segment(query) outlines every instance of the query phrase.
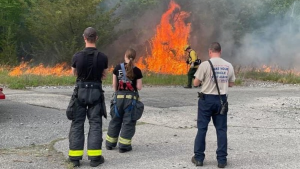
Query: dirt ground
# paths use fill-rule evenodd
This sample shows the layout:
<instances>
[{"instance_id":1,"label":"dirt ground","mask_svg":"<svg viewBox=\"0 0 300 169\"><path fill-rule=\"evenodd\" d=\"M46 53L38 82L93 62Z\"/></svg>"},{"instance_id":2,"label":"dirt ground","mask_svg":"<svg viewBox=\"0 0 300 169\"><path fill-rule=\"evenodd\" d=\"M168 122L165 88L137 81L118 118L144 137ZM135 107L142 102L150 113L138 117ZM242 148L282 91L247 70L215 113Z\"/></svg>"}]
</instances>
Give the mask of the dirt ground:
<instances>
[{"instance_id":1,"label":"dirt ground","mask_svg":"<svg viewBox=\"0 0 300 169\"><path fill-rule=\"evenodd\" d=\"M253 81L247 81L241 86L230 88L229 97L228 130L228 168L258 168L262 169L273 168L298 168L300 164L298 159L300 152L300 85ZM0 168L71 168L66 161L68 148L68 133L70 122L66 118L64 112L72 92L72 87L45 87L29 88L25 90L18 90L4 89L7 99L0 101ZM136 134L133 139L133 150L127 154L120 154L116 151L103 150L103 155L107 161L100 168L110 169L117 168L123 169L134 168L197 168L189 161L193 154L193 145L197 130L196 126L197 110L197 96L198 88L184 89L180 86L169 86L165 87L153 86L147 86L139 93L145 105L144 115L137 126ZM206 157L203 168L217 168L215 156L216 144L216 137L213 125L211 123L207 135L207 144ZM107 105L108 106L113 92L110 86L104 87ZM87 158L85 157L80 168L89 168ZM107 129L109 119L104 121L103 128ZM88 130L88 124L86 124L86 135ZM104 129L103 139L106 134Z\"/></svg>"}]
</instances>

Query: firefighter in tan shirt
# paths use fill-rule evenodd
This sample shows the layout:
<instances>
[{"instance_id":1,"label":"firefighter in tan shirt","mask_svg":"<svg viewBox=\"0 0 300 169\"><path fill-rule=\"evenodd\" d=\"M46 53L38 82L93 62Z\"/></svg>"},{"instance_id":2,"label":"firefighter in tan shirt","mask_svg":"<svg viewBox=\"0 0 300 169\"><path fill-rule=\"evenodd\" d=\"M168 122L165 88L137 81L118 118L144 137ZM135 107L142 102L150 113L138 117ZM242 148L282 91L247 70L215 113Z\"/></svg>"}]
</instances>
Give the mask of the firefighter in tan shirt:
<instances>
[{"instance_id":1,"label":"firefighter in tan shirt","mask_svg":"<svg viewBox=\"0 0 300 169\"><path fill-rule=\"evenodd\" d=\"M212 62L215 72L218 84L220 90L220 96L218 95L218 92L211 67L208 61L202 62L195 74L194 86L202 85L200 96L198 103L198 111L197 126L198 130L197 135L195 139L194 150L194 155L192 158L192 162L197 166L202 166L205 156L205 139L209 121L212 119L214 125L216 129L217 137L217 145L218 147L216 152L217 154L218 168L224 168L227 164L227 111L224 115L219 113L221 108L221 102L220 97L225 104L227 101L227 97L228 87L232 87L234 83L235 79L234 70L232 65L228 62L221 58L221 45L217 42L215 42L210 45L209 50L210 61Z\"/></svg>"}]
</instances>

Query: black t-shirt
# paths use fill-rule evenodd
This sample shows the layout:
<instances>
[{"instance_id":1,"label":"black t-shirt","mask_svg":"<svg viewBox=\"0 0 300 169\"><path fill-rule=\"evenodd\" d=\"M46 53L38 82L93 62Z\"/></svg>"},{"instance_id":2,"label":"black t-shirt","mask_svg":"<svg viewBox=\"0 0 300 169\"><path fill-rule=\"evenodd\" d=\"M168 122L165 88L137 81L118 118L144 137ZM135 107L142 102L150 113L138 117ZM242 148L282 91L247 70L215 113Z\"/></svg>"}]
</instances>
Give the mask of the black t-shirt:
<instances>
[{"instance_id":1,"label":"black t-shirt","mask_svg":"<svg viewBox=\"0 0 300 169\"><path fill-rule=\"evenodd\" d=\"M136 92L137 90L136 86L137 82L137 78L138 79L144 78L143 77L141 70L138 67L134 67L133 69L134 75L135 75L133 80L131 81L132 83L132 85L135 90ZM119 85L119 80L121 80L123 76L123 72L122 71L121 66L120 64L116 66L113 71L113 74L117 76L117 90L120 90L118 89ZM125 88L125 83L124 86ZM125 64L126 66L126 63Z\"/></svg>"},{"instance_id":2,"label":"black t-shirt","mask_svg":"<svg viewBox=\"0 0 300 169\"><path fill-rule=\"evenodd\" d=\"M85 48L84 50L77 53L73 56L72 63L72 67L75 68L76 68L77 74L77 81L81 80L84 81L98 81L102 82L101 80L104 69L107 69L108 67L108 59L106 55L100 52L99 52L97 57L96 72L96 77L94 78L93 64L94 52L97 52L97 49L92 47L87 47L89 48ZM85 56L86 54L86 58Z\"/></svg>"}]
</instances>

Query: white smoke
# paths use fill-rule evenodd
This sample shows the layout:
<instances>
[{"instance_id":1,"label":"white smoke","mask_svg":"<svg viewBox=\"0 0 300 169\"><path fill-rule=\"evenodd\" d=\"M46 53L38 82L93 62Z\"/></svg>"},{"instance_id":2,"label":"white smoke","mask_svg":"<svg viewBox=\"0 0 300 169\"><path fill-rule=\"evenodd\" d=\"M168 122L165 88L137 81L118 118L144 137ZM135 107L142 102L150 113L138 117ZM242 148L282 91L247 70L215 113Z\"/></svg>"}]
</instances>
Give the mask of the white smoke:
<instances>
[{"instance_id":1,"label":"white smoke","mask_svg":"<svg viewBox=\"0 0 300 169\"><path fill-rule=\"evenodd\" d=\"M300 17L299 19L300 1L295 1L290 8L290 10L282 17L276 17L265 25L245 34L241 39L240 44L242 46L237 46L232 43L233 38L229 38L234 34L228 30L227 30L222 33L221 40L225 45L224 51L226 51L227 56L232 56L228 58L236 65L249 66L254 66L261 67L262 65L275 66L281 69L293 69L300 70L300 54L298 49L298 45L300 40L300 23L299 25ZM263 3L257 2L256 7L261 10L264 10L265 6L263 6ZM260 11L253 11L254 13Z\"/></svg>"},{"instance_id":2,"label":"white smoke","mask_svg":"<svg viewBox=\"0 0 300 169\"><path fill-rule=\"evenodd\" d=\"M277 66L284 69L291 69L295 68L300 70L300 54L298 50L298 44L300 40L300 2L296 0L290 7L290 10L286 13L284 17L280 17L268 18L257 25L257 29L251 30L237 32L240 20L242 15L253 17L250 19L262 17L262 13L267 10L266 2L272 2L269 0L212 0L175 0L182 8L181 10L191 12L191 17L185 22L191 22L192 28L189 41L191 45L196 51L202 60L208 59L207 49L210 43L216 41L220 42L222 46L223 57L236 65L249 66L255 66L259 67L263 65ZM149 51L148 41L152 38L155 33L155 28L159 23L161 15L167 10L169 0L160 1L156 8L147 10L143 15L133 18L123 18L121 23L117 29L125 28L130 30L111 45L107 47L107 51L113 55L122 53L129 47L133 47L139 50L138 54L145 53L148 48ZM122 8L117 12L122 13Z\"/></svg>"},{"instance_id":3,"label":"white smoke","mask_svg":"<svg viewBox=\"0 0 300 169\"><path fill-rule=\"evenodd\" d=\"M276 20L270 25L265 26L262 30L263 33L259 33L255 32L246 34L242 40L242 47L238 49L237 56L237 62L244 65L251 64L259 65L263 64L270 65L276 65L284 69L300 69L300 57L299 48L300 34L299 27L292 22L293 18L289 19L291 20L286 19L286 21L280 21ZM291 13L291 11L288 12Z\"/></svg>"}]
</instances>

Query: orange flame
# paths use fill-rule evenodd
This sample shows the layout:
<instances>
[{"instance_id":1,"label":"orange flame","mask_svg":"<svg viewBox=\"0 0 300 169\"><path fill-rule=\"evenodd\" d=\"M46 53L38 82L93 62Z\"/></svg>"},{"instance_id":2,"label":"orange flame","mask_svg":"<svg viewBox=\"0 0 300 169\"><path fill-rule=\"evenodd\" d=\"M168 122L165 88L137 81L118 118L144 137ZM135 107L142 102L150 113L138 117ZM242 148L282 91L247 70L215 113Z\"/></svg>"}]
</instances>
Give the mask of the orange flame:
<instances>
[{"instance_id":1,"label":"orange flame","mask_svg":"<svg viewBox=\"0 0 300 169\"><path fill-rule=\"evenodd\" d=\"M14 68L13 69L9 74L11 76L29 75L30 74L34 75L47 76L51 75L56 76L70 76L71 74L71 70L67 64L66 63L62 63L58 64L53 67L46 67L42 64L39 65L35 67L30 67L27 62L22 62L20 65Z\"/></svg>"},{"instance_id":2,"label":"orange flame","mask_svg":"<svg viewBox=\"0 0 300 169\"><path fill-rule=\"evenodd\" d=\"M254 70L256 72L275 73L277 73L283 75L293 75L300 76L300 71L295 68L287 69L283 69L278 66L275 65L271 66L263 65L259 68L254 68L250 67L246 68L242 68L242 70L239 70L243 72L252 71Z\"/></svg>"},{"instance_id":3,"label":"orange flame","mask_svg":"<svg viewBox=\"0 0 300 169\"><path fill-rule=\"evenodd\" d=\"M271 71L271 66L269 66L263 65L262 68L263 68L263 72L270 73Z\"/></svg>"},{"instance_id":4,"label":"orange flame","mask_svg":"<svg viewBox=\"0 0 300 169\"><path fill-rule=\"evenodd\" d=\"M187 73L187 66L185 62L187 58L184 52L183 47L187 44L191 27L191 23L185 24L184 20L189 17L190 13L184 11L180 11L181 7L176 3L172 0L170 0L169 8L162 16L160 24L156 27L156 35L152 38L150 42L151 50L151 55L147 56L144 60L141 57L136 64L139 68L143 70L147 70L152 72L166 74L183 74Z\"/></svg>"}]
</instances>

